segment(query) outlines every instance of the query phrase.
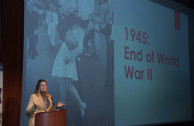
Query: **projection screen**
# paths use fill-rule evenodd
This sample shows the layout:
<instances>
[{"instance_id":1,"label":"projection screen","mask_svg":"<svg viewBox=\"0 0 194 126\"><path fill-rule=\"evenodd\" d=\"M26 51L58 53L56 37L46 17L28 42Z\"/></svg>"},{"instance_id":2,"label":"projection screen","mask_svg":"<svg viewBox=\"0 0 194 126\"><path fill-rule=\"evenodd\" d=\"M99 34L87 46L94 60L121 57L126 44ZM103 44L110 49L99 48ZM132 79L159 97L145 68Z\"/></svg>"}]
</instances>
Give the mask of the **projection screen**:
<instances>
[{"instance_id":1,"label":"projection screen","mask_svg":"<svg viewBox=\"0 0 194 126\"><path fill-rule=\"evenodd\" d=\"M127 126L132 125L155 124L192 120L192 113L189 60L189 39L188 34L189 20L187 15L174 9L163 6L153 1L145 0L45 0L25 0L24 43L23 78L21 115L20 126L27 126L29 118L25 110L27 106L30 95L34 92L36 84L39 79L46 79L48 91L52 96L55 105L60 101L64 101L67 105L61 109L67 109L67 126Z\"/></svg>"}]
</instances>

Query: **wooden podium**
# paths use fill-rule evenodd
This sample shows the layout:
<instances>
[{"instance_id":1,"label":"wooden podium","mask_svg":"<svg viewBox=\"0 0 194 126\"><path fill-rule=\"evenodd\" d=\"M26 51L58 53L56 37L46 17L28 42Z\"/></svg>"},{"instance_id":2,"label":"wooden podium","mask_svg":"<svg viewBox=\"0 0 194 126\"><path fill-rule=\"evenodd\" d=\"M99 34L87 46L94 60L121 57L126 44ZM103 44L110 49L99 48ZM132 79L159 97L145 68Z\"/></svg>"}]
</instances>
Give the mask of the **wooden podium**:
<instances>
[{"instance_id":1,"label":"wooden podium","mask_svg":"<svg viewBox=\"0 0 194 126\"><path fill-rule=\"evenodd\" d=\"M38 113L35 115L35 126L66 126L67 122L66 124L67 118L66 120L67 115L67 111L65 110L61 110L59 111L44 112Z\"/></svg>"}]
</instances>

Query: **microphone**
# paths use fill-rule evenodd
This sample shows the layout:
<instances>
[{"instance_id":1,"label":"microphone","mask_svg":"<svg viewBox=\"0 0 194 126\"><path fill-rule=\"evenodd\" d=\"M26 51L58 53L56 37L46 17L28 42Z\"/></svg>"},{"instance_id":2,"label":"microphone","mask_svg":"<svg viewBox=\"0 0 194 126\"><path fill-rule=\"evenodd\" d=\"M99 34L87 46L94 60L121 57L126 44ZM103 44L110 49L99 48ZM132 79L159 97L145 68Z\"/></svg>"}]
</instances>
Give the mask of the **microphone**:
<instances>
[{"instance_id":1,"label":"microphone","mask_svg":"<svg viewBox=\"0 0 194 126\"><path fill-rule=\"evenodd\" d=\"M52 96L51 98L53 106L55 106L55 102Z\"/></svg>"}]
</instances>

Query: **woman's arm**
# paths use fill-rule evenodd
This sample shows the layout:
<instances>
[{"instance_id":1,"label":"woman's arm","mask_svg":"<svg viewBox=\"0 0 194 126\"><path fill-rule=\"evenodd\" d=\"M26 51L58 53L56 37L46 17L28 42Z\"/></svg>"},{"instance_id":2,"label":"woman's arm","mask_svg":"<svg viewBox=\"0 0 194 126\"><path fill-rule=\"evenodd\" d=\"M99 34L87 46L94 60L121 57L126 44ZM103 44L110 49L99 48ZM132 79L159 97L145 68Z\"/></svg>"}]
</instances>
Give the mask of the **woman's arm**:
<instances>
[{"instance_id":1,"label":"woman's arm","mask_svg":"<svg viewBox=\"0 0 194 126\"><path fill-rule=\"evenodd\" d=\"M27 108L26 107L26 112L29 114L31 114L35 111L36 107L34 104L34 95L33 93L30 97Z\"/></svg>"}]
</instances>

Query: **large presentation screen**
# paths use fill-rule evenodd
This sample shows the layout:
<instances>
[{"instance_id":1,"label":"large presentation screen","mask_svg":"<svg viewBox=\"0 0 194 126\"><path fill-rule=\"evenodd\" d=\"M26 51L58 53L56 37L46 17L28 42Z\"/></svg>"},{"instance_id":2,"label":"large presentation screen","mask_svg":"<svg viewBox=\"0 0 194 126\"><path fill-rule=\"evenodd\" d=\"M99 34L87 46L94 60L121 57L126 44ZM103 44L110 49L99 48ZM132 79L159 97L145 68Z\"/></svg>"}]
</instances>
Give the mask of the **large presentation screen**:
<instances>
[{"instance_id":1,"label":"large presentation screen","mask_svg":"<svg viewBox=\"0 0 194 126\"><path fill-rule=\"evenodd\" d=\"M61 109L67 109L67 126L124 126L137 125L166 123L192 120L192 110L191 99L190 78L188 36L188 15L166 7L149 0L25 0L24 43L23 80L22 95L21 116L20 125L24 126L28 125L29 116L25 112L30 95L34 92L38 79L46 79L48 91L52 96L53 104L57 104L60 100L65 102L66 106Z\"/></svg>"}]
</instances>

